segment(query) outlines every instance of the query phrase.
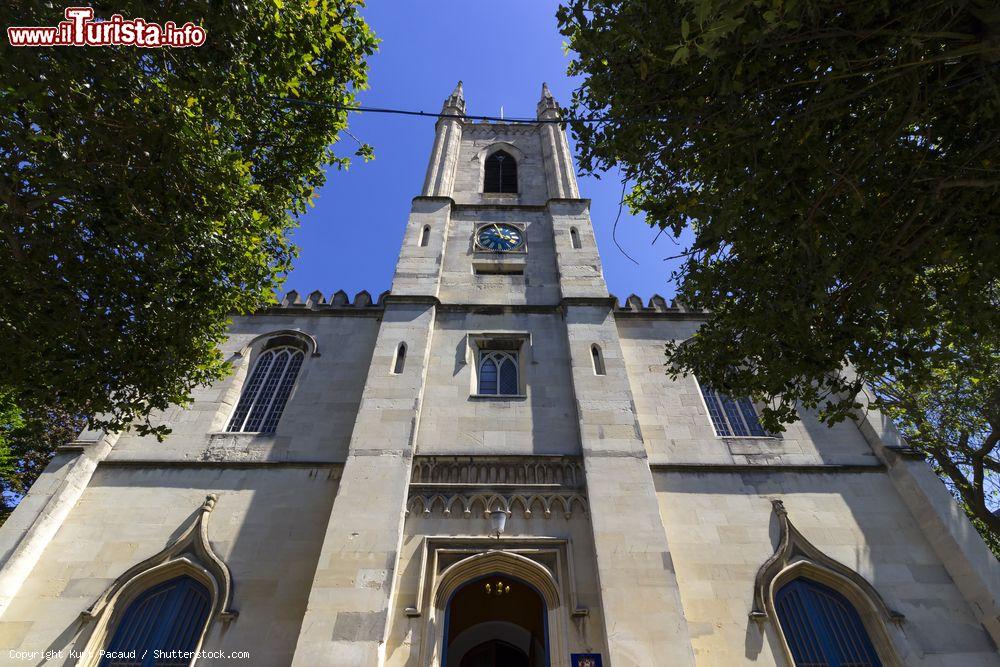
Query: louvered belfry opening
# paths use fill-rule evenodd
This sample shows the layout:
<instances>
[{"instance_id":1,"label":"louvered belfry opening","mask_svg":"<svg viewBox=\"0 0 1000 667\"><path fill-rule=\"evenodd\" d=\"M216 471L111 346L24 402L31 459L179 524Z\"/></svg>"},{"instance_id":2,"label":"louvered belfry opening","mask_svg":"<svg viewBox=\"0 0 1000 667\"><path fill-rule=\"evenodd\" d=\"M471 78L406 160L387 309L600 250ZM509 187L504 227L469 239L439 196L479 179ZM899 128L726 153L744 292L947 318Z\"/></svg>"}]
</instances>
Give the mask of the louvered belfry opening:
<instances>
[{"instance_id":1,"label":"louvered belfry opening","mask_svg":"<svg viewBox=\"0 0 1000 667\"><path fill-rule=\"evenodd\" d=\"M488 156L485 165L484 192L493 193L518 193L517 168L516 160L507 152L500 150Z\"/></svg>"}]
</instances>

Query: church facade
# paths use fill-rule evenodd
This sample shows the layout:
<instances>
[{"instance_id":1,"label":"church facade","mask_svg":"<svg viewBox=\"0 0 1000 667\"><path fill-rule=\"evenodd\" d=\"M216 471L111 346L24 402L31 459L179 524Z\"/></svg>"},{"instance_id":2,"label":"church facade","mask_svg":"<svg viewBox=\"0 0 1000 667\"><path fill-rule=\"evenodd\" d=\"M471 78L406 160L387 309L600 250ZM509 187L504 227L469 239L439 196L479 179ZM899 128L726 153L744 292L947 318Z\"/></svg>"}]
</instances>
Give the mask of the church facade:
<instances>
[{"instance_id":1,"label":"church facade","mask_svg":"<svg viewBox=\"0 0 1000 667\"><path fill-rule=\"evenodd\" d=\"M692 336L704 316L658 298L618 300L608 294L585 198L581 197L556 102L544 87L535 123L471 122L460 85L443 104L422 192L414 198L391 289L380 297L290 293L275 308L234 320L224 352L235 370L226 380L198 391L193 404L161 415L173 432L166 440L86 431L58 454L0 532L0 665L161 665L539 667L794 665L1000 665L1000 567L938 479L876 411L827 429L809 413L778 437L761 430L753 403L664 373L663 344Z\"/></svg>"}]
</instances>

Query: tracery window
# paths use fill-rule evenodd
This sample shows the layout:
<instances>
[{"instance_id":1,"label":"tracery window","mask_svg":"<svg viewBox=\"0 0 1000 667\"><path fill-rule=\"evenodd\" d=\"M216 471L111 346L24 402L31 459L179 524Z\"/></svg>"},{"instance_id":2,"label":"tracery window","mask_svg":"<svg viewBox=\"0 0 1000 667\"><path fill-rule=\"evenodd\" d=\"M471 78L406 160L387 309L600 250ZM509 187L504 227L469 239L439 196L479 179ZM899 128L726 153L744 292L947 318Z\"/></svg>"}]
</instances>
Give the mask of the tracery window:
<instances>
[{"instance_id":1,"label":"tracery window","mask_svg":"<svg viewBox=\"0 0 1000 667\"><path fill-rule=\"evenodd\" d=\"M775 606L779 622L796 667L881 667L881 662L857 610L845 597L834 589L805 578L797 578L781 587L775 597Z\"/></svg>"},{"instance_id":2,"label":"tracery window","mask_svg":"<svg viewBox=\"0 0 1000 667\"><path fill-rule=\"evenodd\" d=\"M483 191L487 193L518 193L517 164L515 158L505 151L499 150L490 155L485 161L484 186Z\"/></svg>"},{"instance_id":3,"label":"tracery window","mask_svg":"<svg viewBox=\"0 0 1000 667\"><path fill-rule=\"evenodd\" d=\"M503 351L482 351L480 357L478 380L478 393L482 395L519 395L518 364L517 352Z\"/></svg>"},{"instance_id":4,"label":"tracery window","mask_svg":"<svg viewBox=\"0 0 1000 667\"><path fill-rule=\"evenodd\" d=\"M266 349L259 355L244 387L239 402L227 428L227 432L250 432L273 433L282 414L286 403L294 385L305 355L301 349L288 345L282 345L270 349Z\"/></svg>"},{"instance_id":5,"label":"tracery window","mask_svg":"<svg viewBox=\"0 0 1000 667\"><path fill-rule=\"evenodd\" d=\"M143 592L128 605L117 624L105 650L106 654L99 667L147 667L191 664L190 658L171 659L157 656L157 651L187 653L195 650L204 631L211 606L211 596L205 586L189 576L180 576L158 584ZM133 652L135 658L125 657Z\"/></svg>"},{"instance_id":6,"label":"tracery window","mask_svg":"<svg viewBox=\"0 0 1000 667\"><path fill-rule=\"evenodd\" d=\"M747 398L734 399L702 383L698 383L717 436L750 436L767 437L768 435L761 426L753 403Z\"/></svg>"}]
</instances>

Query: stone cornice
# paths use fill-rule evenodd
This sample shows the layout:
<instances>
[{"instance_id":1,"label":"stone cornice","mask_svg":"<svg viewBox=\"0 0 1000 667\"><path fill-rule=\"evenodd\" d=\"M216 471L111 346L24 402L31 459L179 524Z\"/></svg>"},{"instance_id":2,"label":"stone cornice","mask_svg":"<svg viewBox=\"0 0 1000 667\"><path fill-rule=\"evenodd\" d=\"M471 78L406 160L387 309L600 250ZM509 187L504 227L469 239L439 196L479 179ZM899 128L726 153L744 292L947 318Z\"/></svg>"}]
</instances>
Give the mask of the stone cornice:
<instances>
[{"instance_id":1,"label":"stone cornice","mask_svg":"<svg viewBox=\"0 0 1000 667\"><path fill-rule=\"evenodd\" d=\"M292 460L281 461L273 460L250 461L246 460L216 460L200 461L169 459L113 459L101 461L97 467L102 468L168 468L191 469L251 469L274 468L299 468L311 469L326 468L335 469L344 467L344 461Z\"/></svg>"},{"instance_id":2,"label":"stone cornice","mask_svg":"<svg viewBox=\"0 0 1000 667\"><path fill-rule=\"evenodd\" d=\"M888 469L882 464L770 464L684 463L651 463L649 468L654 472L712 473L719 474L746 473L762 473L766 474L783 473L830 474L847 473L884 473Z\"/></svg>"}]
</instances>

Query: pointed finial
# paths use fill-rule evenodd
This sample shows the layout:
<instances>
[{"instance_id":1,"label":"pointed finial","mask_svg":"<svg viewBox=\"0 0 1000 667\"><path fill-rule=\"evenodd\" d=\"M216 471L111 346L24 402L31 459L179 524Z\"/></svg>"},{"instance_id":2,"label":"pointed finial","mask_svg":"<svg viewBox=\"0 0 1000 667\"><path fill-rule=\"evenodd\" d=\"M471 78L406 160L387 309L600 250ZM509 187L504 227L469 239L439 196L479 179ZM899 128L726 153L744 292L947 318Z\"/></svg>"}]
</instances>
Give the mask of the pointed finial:
<instances>
[{"instance_id":1,"label":"pointed finial","mask_svg":"<svg viewBox=\"0 0 1000 667\"><path fill-rule=\"evenodd\" d=\"M463 85L461 79L452 93L444 102L441 113L447 115L464 115L466 107L465 105Z\"/></svg>"},{"instance_id":2,"label":"pointed finial","mask_svg":"<svg viewBox=\"0 0 1000 667\"><path fill-rule=\"evenodd\" d=\"M558 106L547 84L543 82L541 96L536 109L538 119L552 119L559 118L559 111Z\"/></svg>"}]
</instances>

